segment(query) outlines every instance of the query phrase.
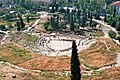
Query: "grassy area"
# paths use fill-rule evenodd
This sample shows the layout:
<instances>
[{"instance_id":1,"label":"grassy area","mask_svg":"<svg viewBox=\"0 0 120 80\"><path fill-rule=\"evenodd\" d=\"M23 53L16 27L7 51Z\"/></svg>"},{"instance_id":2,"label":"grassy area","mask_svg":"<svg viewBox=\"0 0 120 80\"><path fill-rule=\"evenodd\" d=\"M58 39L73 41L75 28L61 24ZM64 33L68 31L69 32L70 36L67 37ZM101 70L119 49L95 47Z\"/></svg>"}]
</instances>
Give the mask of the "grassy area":
<instances>
[{"instance_id":1,"label":"grassy area","mask_svg":"<svg viewBox=\"0 0 120 80\"><path fill-rule=\"evenodd\" d=\"M67 76L66 77L66 72L47 72L49 71L40 73L39 74L44 77L44 80L50 80L48 79L53 80L70 80L70 76L69 72Z\"/></svg>"},{"instance_id":2,"label":"grassy area","mask_svg":"<svg viewBox=\"0 0 120 80\"><path fill-rule=\"evenodd\" d=\"M93 36L98 36L96 37L104 36L104 33L103 32L98 30L98 32L97 30L94 34L93 32Z\"/></svg>"},{"instance_id":3,"label":"grassy area","mask_svg":"<svg viewBox=\"0 0 120 80\"><path fill-rule=\"evenodd\" d=\"M33 35L26 35L26 37L24 39L27 41L33 41L38 39L38 37Z\"/></svg>"},{"instance_id":4,"label":"grassy area","mask_svg":"<svg viewBox=\"0 0 120 80\"><path fill-rule=\"evenodd\" d=\"M7 44L0 47L0 61L8 61L14 64L17 64L31 59L38 56L33 55L30 51L28 51L23 48L18 46L11 43L9 44Z\"/></svg>"},{"instance_id":5,"label":"grassy area","mask_svg":"<svg viewBox=\"0 0 120 80\"><path fill-rule=\"evenodd\" d=\"M18 27L14 26L11 25L15 25L18 20L12 21L6 21L0 20L0 24L3 25L7 25L8 26L13 30L14 30ZM25 27L29 27L38 19L34 18L36 19L31 19L29 23L28 23L26 19L24 19Z\"/></svg>"},{"instance_id":6,"label":"grassy area","mask_svg":"<svg viewBox=\"0 0 120 80\"><path fill-rule=\"evenodd\" d=\"M1 79L5 76L0 75L0 79Z\"/></svg>"},{"instance_id":7,"label":"grassy area","mask_svg":"<svg viewBox=\"0 0 120 80\"><path fill-rule=\"evenodd\" d=\"M84 75L83 80L120 80L120 75L119 77L120 73L120 67L114 67L107 69L103 71L93 71L93 75L91 76L85 76Z\"/></svg>"},{"instance_id":8,"label":"grassy area","mask_svg":"<svg viewBox=\"0 0 120 80\"><path fill-rule=\"evenodd\" d=\"M28 43L33 43L39 38L37 36L33 35L26 34L22 32L19 32L15 34L11 34L11 38L13 42L14 41L17 43L22 43L23 42L27 44Z\"/></svg>"}]
</instances>

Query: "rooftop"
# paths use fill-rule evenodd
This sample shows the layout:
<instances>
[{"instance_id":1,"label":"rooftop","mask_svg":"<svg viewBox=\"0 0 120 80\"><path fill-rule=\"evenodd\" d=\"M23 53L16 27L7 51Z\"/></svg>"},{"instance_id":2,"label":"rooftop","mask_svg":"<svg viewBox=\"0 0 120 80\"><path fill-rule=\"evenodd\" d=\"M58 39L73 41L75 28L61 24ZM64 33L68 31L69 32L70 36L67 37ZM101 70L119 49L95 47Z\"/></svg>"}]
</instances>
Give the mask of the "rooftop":
<instances>
[{"instance_id":1,"label":"rooftop","mask_svg":"<svg viewBox=\"0 0 120 80\"><path fill-rule=\"evenodd\" d=\"M112 5L115 6L120 6L120 1L115 1L117 2L113 2Z\"/></svg>"}]
</instances>

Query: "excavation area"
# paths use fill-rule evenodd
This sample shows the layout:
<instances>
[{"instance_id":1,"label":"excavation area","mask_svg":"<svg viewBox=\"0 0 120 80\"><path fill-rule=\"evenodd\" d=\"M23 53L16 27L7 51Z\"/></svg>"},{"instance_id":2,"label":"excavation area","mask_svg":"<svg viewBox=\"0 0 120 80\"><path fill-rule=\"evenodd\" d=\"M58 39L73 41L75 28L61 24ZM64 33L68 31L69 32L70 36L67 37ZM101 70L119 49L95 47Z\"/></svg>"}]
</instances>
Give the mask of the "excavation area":
<instances>
[{"instance_id":1,"label":"excavation area","mask_svg":"<svg viewBox=\"0 0 120 80\"><path fill-rule=\"evenodd\" d=\"M9 33L9 37L4 38L4 40L5 44L1 44L0 51L0 60L4 62L3 64L7 64L6 65L20 70L27 71L43 72L44 73L44 70L47 76L49 74L46 72L52 72L52 74L59 76L65 76L65 79L69 79L70 64L71 54L72 41L75 40L77 46L79 59L81 63L81 67L80 65L82 75L86 77L86 75L89 75L88 78L92 75L97 75L93 73L93 69L94 70L101 74L101 71L112 68L114 66L118 66L119 68L119 49L120 47L111 40L113 39L108 38L100 37L102 38L95 37L78 35L74 33L56 32L45 32L41 31L41 32L34 33L31 35L26 33L20 32Z\"/></svg>"}]
</instances>

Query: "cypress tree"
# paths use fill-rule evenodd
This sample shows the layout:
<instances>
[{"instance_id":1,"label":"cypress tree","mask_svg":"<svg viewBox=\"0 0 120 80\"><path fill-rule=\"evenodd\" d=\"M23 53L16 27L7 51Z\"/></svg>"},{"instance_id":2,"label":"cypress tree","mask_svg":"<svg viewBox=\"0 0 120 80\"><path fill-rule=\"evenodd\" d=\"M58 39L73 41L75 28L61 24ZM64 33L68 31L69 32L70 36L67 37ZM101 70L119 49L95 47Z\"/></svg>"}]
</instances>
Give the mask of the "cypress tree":
<instances>
[{"instance_id":1,"label":"cypress tree","mask_svg":"<svg viewBox=\"0 0 120 80\"><path fill-rule=\"evenodd\" d=\"M56 12L55 11L54 6L51 7L53 8L49 11L52 13Z\"/></svg>"},{"instance_id":2,"label":"cypress tree","mask_svg":"<svg viewBox=\"0 0 120 80\"><path fill-rule=\"evenodd\" d=\"M114 7L113 17L117 16L116 15L116 7Z\"/></svg>"},{"instance_id":3,"label":"cypress tree","mask_svg":"<svg viewBox=\"0 0 120 80\"><path fill-rule=\"evenodd\" d=\"M29 16L27 16L27 17L27 21L29 24L30 20Z\"/></svg>"},{"instance_id":4,"label":"cypress tree","mask_svg":"<svg viewBox=\"0 0 120 80\"><path fill-rule=\"evenodd\" d=\"M105 13L104 21L107 22L107 14Z\"/></svg>"},{"instance_id":5,"label":"cypress tree","mask_svg":"<svg viewBox=\"0 0 120 80\"><path fill-rule=\"evenodd\" d=\"M78 22L80 26L81 19L80 16L81 15L81 11L82 10L78 9L77 16Z\"/></svg>"},{"instance_id":6,"label":"cypress tree","mask_svg":"<svg viewBox=\"0 0 120 80\"><path fill-rule=\"evenodd\" d=\"M92 20L93 16L92 18L92 12L90 12L90 28L92 25Z\"/></svg>"},{"instance_id":7,"label":"cypress tree","mask_svg":"<svg viewBox=\"0 0 120 80\"><path fill-rule=\"evenodd\" d=\"M67 7L66 15L66 19L69 24L70 21L70 11Z\"/></svg>"},{"instance_id":8,"label":"cypress tree","mask_svg":"<svg viewBox=\"0 0 120 80\"><path fill-rule=\"evenodd\" d=\"M56 28L59 29L59 15L57 13L56 24Z\"/></svg>"},{"instance_id":9,"label":"cypress tree","mask_svg":"<svg viewBox=\"0 0 120 80\"><path fill-rule=\"evenodd\" d=\"M53 17L51 17L50 21L52 29L53 28L55 28L55 18Z\"/></svg>"},{"instance_id":10,"label":"cypress tree","mask_svg":"<svg viewBox=\"0 0 120 80\"><path fill-rule=\"evenodd\" d=\"M85 27L87 19L85 15L83 17L82 15L81 22L81 27Z\"/></svg>"},{"instance_id":11,"label":"cypress tree","mask_svg":"<svg viewBox=\"0 0 120 80\"><path fill-rule=\"evenodd\" d=\"M81 72L80 67L80 63L78 58L77 49L76 42L74 40L72 44L72 49L71 62L71 80L80 80L81 78L81 77L80 70Z\"/></svg>"},{"instance_id":12,"label":"cypress tree","mask_svg":"<svg viewBox=\"0 0 120 80\"><path fill-rule=\"evenodd\" d=\"M21 29L25 27L25 25L23 21L22 17L19 13L18 16L20 18L21 28Z\"/></svg>"},{"instance_id":13,"label":"cypress tree","mask_svg":"<svg viewBox=\"0 0 120 80\"><path fill-rule=\"evenodd\" d=\"M75 28L73 17L73 15L71 15L70 26L70 30L73 31L74 31L74 26Z\"/></svg>"},{"instance_id":14,"label":"cypress tree","mask_svg":"<svg viewBox=\"0 0 120 80\"><path fill-rule=\"evenodd\" d=\"M17 30L20 31L21 29L20 22L18 22L20 21L16 22Z\"/></svg>"}]
</instances>

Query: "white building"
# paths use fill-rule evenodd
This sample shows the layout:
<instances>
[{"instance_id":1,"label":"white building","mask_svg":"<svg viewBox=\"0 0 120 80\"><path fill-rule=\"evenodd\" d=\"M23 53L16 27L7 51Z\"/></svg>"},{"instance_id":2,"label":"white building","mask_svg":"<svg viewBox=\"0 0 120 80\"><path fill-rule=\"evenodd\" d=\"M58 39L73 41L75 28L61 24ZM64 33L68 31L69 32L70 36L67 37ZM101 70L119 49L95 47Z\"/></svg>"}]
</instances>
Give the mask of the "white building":
<instances>
[{"instance_id":1,"label":"white building","mask_svg":"<svg viewBox=\"0 0 120 80\"><path fill-rule=\"evenodd\" d=\"M116 7L116 14L120 14L120 1L117 1L111 4Z\"/></svg>"}]
</instances>

